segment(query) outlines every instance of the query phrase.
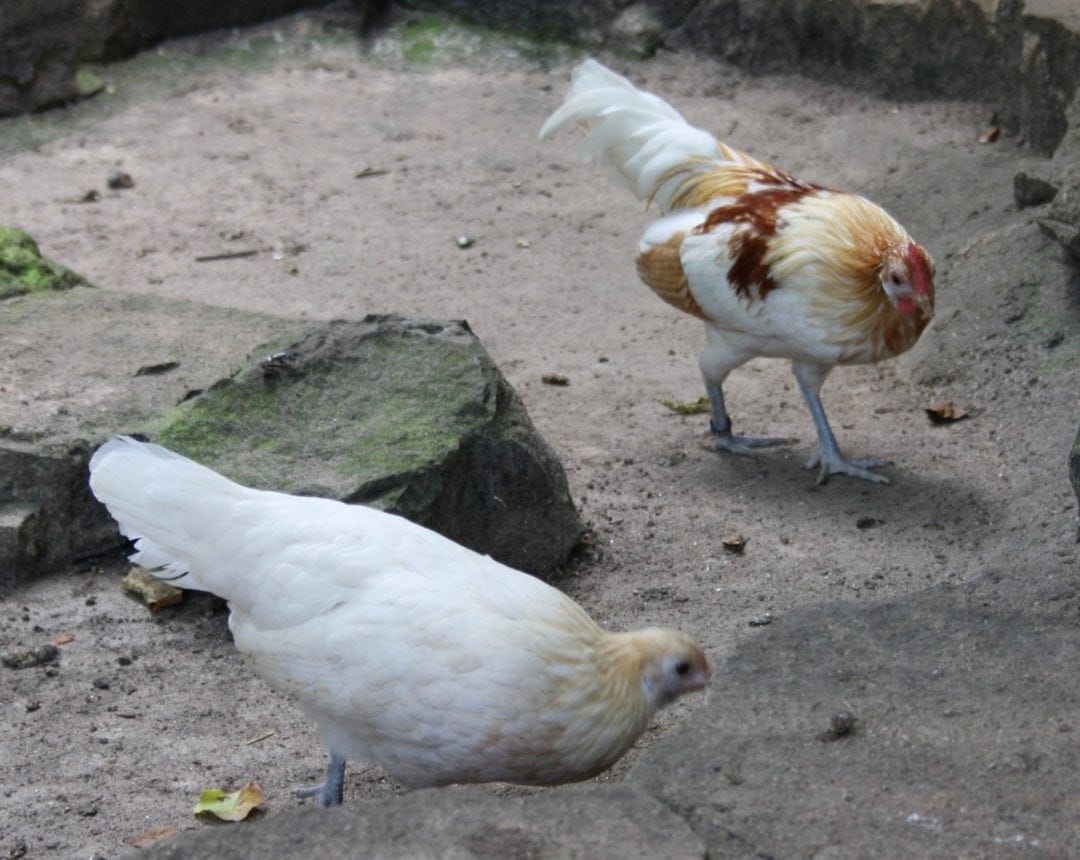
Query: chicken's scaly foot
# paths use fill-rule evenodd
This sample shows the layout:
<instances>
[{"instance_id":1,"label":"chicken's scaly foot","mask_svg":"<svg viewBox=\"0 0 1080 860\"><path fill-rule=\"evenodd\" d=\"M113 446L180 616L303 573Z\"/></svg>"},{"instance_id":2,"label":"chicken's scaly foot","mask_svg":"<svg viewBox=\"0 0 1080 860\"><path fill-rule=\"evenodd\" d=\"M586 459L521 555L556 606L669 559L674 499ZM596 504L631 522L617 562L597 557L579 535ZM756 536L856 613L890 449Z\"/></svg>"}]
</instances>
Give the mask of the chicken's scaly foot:
<instances>
[{"instance_id":1,"label":"chicken's scaly foot","mask_svg":"<svg viewBox=\"0 0 1080 860\"><path fill-rule=\"evenodd\" d=\"M315 797L317 806L325 808L342 804L343 799L344 776L346 759L332 752L324 781L320 784L313 786L296 789L295 796L299 798Z\"/></svg>"},{"instance_id":2,"label":"chicken's scaly foot","mask_svg":"<svg viewBox=\"0 0 1080 860\"><path fill-rule=\"evenodd\" d=\"M817 484L824 484L832 474L842 474L876 483L889 483L888 478L870 470L892 464L888 461L874 458L847 460L842 456L828 423L820 397L820 389L825 378L831 370L830 366L794 361L792 369L813 418L819 437L819 445L815 453L806 464L807 469L819 468Z\"/></svg>"},{"instance_id":3,"label":"chicken's scaly foot","mask_svg":"<svg viewBox=\"0 0 1080 860\"><path fill-rule=\"evenodd\" d=\"M713 439L717 448L739 455L754 456L754 449L759 448L790 444L792 440L782 437L768 437L738 436L733 434L730 429L730 424L726 431L721 431L717 429L714 423L710 422L708 433Z\"/></svg>"},{"instance_id":4,"label":"chicken's scaly foot","mask_svg":"<svg viewBox=\"0 0 1080 860\"><path fill-rule=\"evenodd\" d=\"M731 421L726 409L721 385L706 378L705 383L711 406L711 417L708 430L706 435L711 435L718 449L745 456L753 456L755 448L767 447L790 444L792 440L781 437L768 437L738 436L733 434Z\"/></svg>"},{"instance_id":5,"label":"chicken's scaly foot","mask_svg":"<svg viewBox=\"0 0 1080 860\"><path fill-rule=\"evenodd\" d=\"M813 456L807 462L804 468L811 470L815 468L819 469L817 485L825 484L831 475L842 474L877 483L889 483L889 478L870 470L890 465L891 461L875 458L852 459L848 460L842 457L838 451L825 454L820 446Z\"/></svg>"}]
</instances>

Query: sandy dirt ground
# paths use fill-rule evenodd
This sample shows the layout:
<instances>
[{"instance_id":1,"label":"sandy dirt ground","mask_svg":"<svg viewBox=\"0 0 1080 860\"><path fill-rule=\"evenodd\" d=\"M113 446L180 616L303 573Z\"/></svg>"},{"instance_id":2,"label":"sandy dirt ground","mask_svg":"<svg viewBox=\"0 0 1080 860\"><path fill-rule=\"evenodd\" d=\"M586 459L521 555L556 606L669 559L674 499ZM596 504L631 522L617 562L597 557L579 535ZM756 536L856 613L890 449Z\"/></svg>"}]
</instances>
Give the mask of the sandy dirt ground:
<instances>
[{"instance_id":1,"label":"sandy dirt ground","mask_svg":"<svg viewBox=\"0 0 1080 860\"><path fill-rule=\"evenodd\" d=\"M1075 580L1077 511L1063 465L1076 425L1076 285L1055 247L1012 202L1013 173L1048 169L1011 140L979 145L992 108L968 103L895 104L794 77L752 79L729 67L681 55L611 63L674 103L691 121L801 177L866 194L886 206L936 256L938 272L938 318L910 355L883 366L839 369L824 387L825 404L846 454L890 458L888 486L837 478L822 487L801 467L814 446L814 429L786 363L758 360L732 374L726 390L737 429L799 439L753 459L719 455L700 439L704 416L677 416L657 401L697 399L701 325L658 301L636 278L632 251L649 216L631 196L579 165L571 135L541 144L536 132L566 91L572 54L468 32L437 32L420 56L406 50L407 30L359 43L299 18L250 31L174 43L105 72L115 91L62 113L0 122L2 220L28 229L46 253L110 290L182 298L292 318L358 318L372 311L468 320L565 464L572 494L591 530L586 548L557 583L611 628L670 625L693 634L721 668L726 650L794 607L838 598L871 601L974 578L1009 559ZM202 788L257 780L268 794L267 813L298 805L289 790L321 776L324 753L300 712L251 675L231 647L221 602L191 594L182 606L153 614L120 592L120 559L92 562L0 598L0 651L74 634L54 665L1 673L0 848L33 857L117 857L148 828L204 828L190 812ZM380 771L358 764L349 770L346 801L400 792ZM945 398L972 411L965 421L935 427L923 408ZM696 707L693 697L662 713L638 747L645 748ZM132 175L134 188L109 190L105 178L119 169ZM254 256L200 264L197 256L246 250ZM726 552L722 538L744 535L743 553ZM601 779L619 780L641 749ZM567 377L566 387L542 383L551 372Z\"/></svg>"}]
</instances>

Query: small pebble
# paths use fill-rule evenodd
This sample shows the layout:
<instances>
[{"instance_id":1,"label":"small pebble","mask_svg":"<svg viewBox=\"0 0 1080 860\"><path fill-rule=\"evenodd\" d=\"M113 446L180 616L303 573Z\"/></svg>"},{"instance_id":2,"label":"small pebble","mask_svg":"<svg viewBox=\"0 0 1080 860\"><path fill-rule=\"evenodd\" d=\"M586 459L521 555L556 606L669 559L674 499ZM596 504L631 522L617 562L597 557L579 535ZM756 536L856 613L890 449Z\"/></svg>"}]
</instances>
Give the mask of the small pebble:
<instances>
[{"instance_id":1,"label":"small pebble","mask_svg":"<svg viewBox=\"0 0 1080 860\"><path fill-rule=\"evenodd\" d=\"M59 656L59 650L55 645L47 644L29 650L6 652L0 656L0 661L9 668L18 669L34 667L52 662Z\"/></svg>"},{"instance_id":2,"label":"small pebble","mask_svg":"<svg viewBox=\"0 0 1080 860\"><path fill-rule=\"evenodd\" d=\"M110 683L108 679L103 677L99 677L94 679L93 686L98 689L105 690L109 689Z\"/></svg>"},{"instance_id":3,"label":"small pebble","mask_svg":"<svg viewBox=\"0 0 1080 860\"><path fill-rule=\"evenodd\" d=\"M844 710L834 714L830 722L829 729L821 734L820 739L825 742L834 741L853 734L856 726L856 717L849 711Z\"/></svg>"},{"instance_id":4,"label":"small pebble","mask_svg":"<svg viewBox=\"0 0 1080 860\"><path fill-rule=\"evenodd\" d=\"M107 184L110 189L125 189L134 187L135 184L133 179L128 173L121 171L117 171L110 174L107 178Z\"/></svg>"},{"instance_id":5,"label":"small pebble","mask_svg":"<svg viewBox=\"0 0 1080 860\"><path fill-rule=\"evenodd\" d=\"M739 554L743 552L747 543L747 539L741 534L736 533L727 535L722 537L721 542L724 549L729 552Z\"/></svg>"},{"instance_id":6,"label":"small pebble","mask_svg":"<svg viewBox=\"0 0 1080 860\"><path fill-rule=\"evenodd\" d=\"M25 840L17 837L16 839L4 842L0 847L0 850L6 851L6 855L7 860L18 860L26 855L28 850Z\"/></svg>"},{"instance_id":7,"label":"small pebble","mask_svg":"<svg viewBox=\"0 0 1080 860\"><path fill-rule=\"evenodd\" d=\"M1014 198L1018 208L1024 208L1043 205L1052 201L1058 194L1058 187L1043 179L1020 172L1014 176Z\"/></svg>"},{"instance_id":8,"label":"small pebble","mask_svg":"<svg viewBox=\"0 0 1080 860\"><path fill-rule=\"evenodd\" d=\"M471 247L476 241L472 238L464 234L457 237L456 242L459 248L465 249Z\"/></svg>"}]
</instances>

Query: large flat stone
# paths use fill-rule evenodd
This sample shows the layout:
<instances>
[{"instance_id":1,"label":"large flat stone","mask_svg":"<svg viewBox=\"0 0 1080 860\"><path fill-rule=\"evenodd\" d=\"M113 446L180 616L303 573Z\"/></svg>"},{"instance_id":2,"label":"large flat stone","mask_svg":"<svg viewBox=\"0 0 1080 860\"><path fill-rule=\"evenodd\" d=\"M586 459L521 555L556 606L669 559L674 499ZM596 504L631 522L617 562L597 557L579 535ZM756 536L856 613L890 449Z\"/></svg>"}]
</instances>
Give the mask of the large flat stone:
<instances>
[{"instance_id":1,"label":"large flat stone","mask_svg":"<svg viewBox=\"0 0 1080 860\"><path fill-rule=\"evenodd\" d=\"M559 461L534 428L521 402L465 322L412 320L390 315L373 315L360 322L340 321L322 323L258 348L241 370L159 421L152 435L163 444L251 486L363 503L400 514L517 568L544 576L565 562L583 531Z\"/></svg>"},{"instance_id":2,"label":"large flat stone","mask_svg":"<svg viewBox=\"0 0 1080 860\"><path fill-rule=\"evenodd\" d=\"M180 402L190 392L208 385L238 365L251 345L281 332L299 329L296 324L268 316L77 286L67 291L25 294L0 302L0 515L0 591L28 575L44 572L117 544L115 525L88 492L86 464L92 448L113 434L143 428Z\"/></svg>"},{"instance_id":3,"label":"large flat stone","mask_svg":"<svg viewBox=\"0 0 1080 860\"><path fill-rule=\"evenodd\" d=\"M975 583L955 588L937 587L899 600L875 604L837 602L790 612L752 636L716 671L707 705L643 755L629 779L683 814L707 845L710 857L795 857L996 856L1026 851L1042 856L1080 856L1080 803L1075 788L1080 756L1080 717L1074 680L1080 647L1079 590L1069 571L1031 570L1010 563ZM844 737L831 730L834 717L844 712L854 716L854 730Z\"/></svg>"},{"instance_id":4,"label":"large flat stone","mask_svg":"<svg viewBox=\"0 0 1080 860\"><path fill-rule=\"evenodd\" d=\"M121 544L115 525L88 491L86 467L91 451L113 434L142 432L242 482L262 488L321 495L398 512L505 563L545 575L565 561L583 532L560 463L533 427L519 399L464 323L409 321L390 316L312 326L273 317L78 286L62 293L33 293L0 302L0 528L0 591L28 575L48 571Z\"/></svg>"}]
</instances>

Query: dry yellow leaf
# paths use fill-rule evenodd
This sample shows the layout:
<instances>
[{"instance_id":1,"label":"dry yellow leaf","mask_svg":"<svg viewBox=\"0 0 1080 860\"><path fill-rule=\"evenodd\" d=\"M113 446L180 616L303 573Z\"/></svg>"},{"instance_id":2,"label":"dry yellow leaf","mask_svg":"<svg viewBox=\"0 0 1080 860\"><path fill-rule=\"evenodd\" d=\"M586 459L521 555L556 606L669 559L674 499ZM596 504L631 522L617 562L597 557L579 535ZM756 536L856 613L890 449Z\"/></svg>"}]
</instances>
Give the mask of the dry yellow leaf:
<instances>
[{"instance_id":1,"label":"dry yellow leaf","mask_svg":"<svg viewBox=\"0 0 1080 860\"><path fill-rule=\"evenodd\" d=\"M158 610L166 606L177 604L183 600L183 590L157 579L150 574L138 568L133 568L121 582L123 588L139 597L151 610Z\"/></svg>"},{"instance_id":2,"label":"dry yellow leaf","mask_svg":"<svg viewBox=\"0 0 1080 860\"><path fill-rule=\"evenodd\" d=\"M702 396L695 401L681 402L668 399L662 399L658 401L666 407L679 414L684 415L704 414L709 412L710 408L710 403L708 397Z\"/></svg>"},{"instance_id":3,"label":"dry yellow leaf","mask_svg":"<svg viewBox=\"0 0 1080 860\"><path fill-rule=\"evenodd\" d=\"M205 789L200 795L200 799L193 811L195 815L208 814L227 821L239 821L244 819L256 808L262 804L265 798L261 789L256 782L249 782L237 791L228 792L220 788Z\"/></svg>"}]
</instances>

